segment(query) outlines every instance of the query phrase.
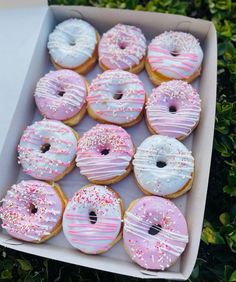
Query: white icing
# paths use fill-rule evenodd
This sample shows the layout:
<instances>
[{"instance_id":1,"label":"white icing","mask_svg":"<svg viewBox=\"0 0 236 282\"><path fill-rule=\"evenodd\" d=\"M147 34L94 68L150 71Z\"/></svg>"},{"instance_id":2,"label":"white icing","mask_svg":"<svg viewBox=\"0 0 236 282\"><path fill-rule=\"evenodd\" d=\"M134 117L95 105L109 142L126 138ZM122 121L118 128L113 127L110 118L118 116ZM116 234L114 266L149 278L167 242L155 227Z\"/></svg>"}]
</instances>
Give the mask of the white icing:
<instances>
[{"instance_id":1,"label":"white icing","mask_svg":"<svg viewBox=\"0 0 236 282\"><path fill-rule=\"evenodd\" d=\"M145 93L144 86L138 76L125 71L119 70L110 70L112 71L107 71L96 77L92 82L89 88L88 96L87 98L89 107L101 118L106 121L117 124L121 124L133 121L138 117L143 108L145 100ZM115 99L114 95L118 93L123 95L120 99Z\"/></svg>"},{"instance_id":2,"label":"white icing","mask_svg":"<svg viewBox=\"0 0 236 282\"><path fill-rule=\"evenodd\" d=\"M144 140L138 148L133 161L135 176L138 182L144 189L152 194L162 196L168 195L176 192L182 188L192 177L194 169L194 160L190 152L182 143L175 139L165 136L157 135L153 135ZM156 166L157 162L163 162L167 165L161 168Z\"/></svg>"},{"instance_id":3,"label":"white icing","mask_svg":"<svg viewBox=\"0 0 236 282\"><path fill-rule=\"evenodd\" d=\"M79 66L91 58L96 46L97 42L97 36L96 31L93 26L86 22L82 20L78 19L69 19L57 25L53 32L49 36L48 46L49 52L55 62L61 66L68 68L75 68Z\"/></svg>"}]
</instances>

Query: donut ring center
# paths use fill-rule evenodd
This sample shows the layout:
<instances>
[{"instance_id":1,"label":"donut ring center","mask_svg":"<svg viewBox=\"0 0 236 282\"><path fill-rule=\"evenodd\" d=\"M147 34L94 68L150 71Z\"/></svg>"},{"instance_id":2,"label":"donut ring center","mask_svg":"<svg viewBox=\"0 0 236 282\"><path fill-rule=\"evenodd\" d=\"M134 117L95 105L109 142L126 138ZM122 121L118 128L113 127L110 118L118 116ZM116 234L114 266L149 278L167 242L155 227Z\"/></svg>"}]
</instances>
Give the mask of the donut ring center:
<instances>
[{"instance_id":1,"label":"donut ring center","mask_svg":"<svg viewBox=\"0 0 236 282\"><path fill-rule=\"evenodd\" d=\"M162 168L166 166L167 164L165 162L161 161L157 161L156 165L158 168Z\"/></svg>"},{"instance_id":2,"label":"donut ring center","mask_svg":"<svg viewBox=\"0 0 236 282\"><path fill-rule=\"evenodd\" d=\"M122 50L126 49L127 45L127 43L125 42L119 42L118 45L121 50Z\"/></svg>"},{"instance_id":3,"label":"donut ring center","mask_svg":"<svg viewBox=\"0 0 236 282\"><path fill-rule=\"evenodd\" d=\"M89 213L89 219L91 224L95 224L97 221L97 216L96 212L92 211Z\"/></svg>"},{"instance_id":4,"label":"donut ring center","mask_svg":"<svg viewBox=\"0 0 236 282\"><path fill-rule=\"evenodd\" d=\"M109 149L102 149L100 153L102 154L100 155L108 155L110 151Z\"/></svg>"},{"instance_id":5,"label":"donut ring center","mask_svg":"<svg viewBox=\"0 0 236 282\"><path fill-rule=\"evenodd\" d=\"M66 93L63 91L59 91L58 94L58 96L64 97L62 96Z\"/></svg>"},{"instance_id":6,"label":"donut ring center","mask_svg":"<svg viewBox=\"0 0 236 282\"><path fill-rule=\"evenodd\" d=\"M172 105L169 107L169 112L173 114L174 114L178 111L177 110L176 106Z\"/></svg>"},{"instance_id":7,"label":"donut ring center","mask_svg":"<svg viewBox=\"0 0 236 282\"><path fill-rule=\"evenodd\" d=\"M41 153L46 153L48 150L49 152L49 150L51 146L49 143L46 143L42 145L40 149L41 151Z\"/></svg>"},{"instance_id":8,"label":"donut ring center","mask_svg":"<svg viewBox=\"0 0 236 282\"><path fill-rule=\"evenodd\" d=\"M148 234L153 235L154 235L158 234L161 230L162 226L158 224L157 225L155 224L151 226L148 231Z\"/></svg>"},{"instance_id":9,"label":"donut ring center","mask_svg":"<svg viewBox=\"0 0 236 282\"><path fill-rule=\"evenodd\" d=\"M175 57L179 55L180 54L176 51L174 50L170 52L171 55Z\"/></svg>"},{"instance_id":10,"label":"donut ring center","mask_svg":"<svg viewBox=\"0 0 236 282\"><path fill-rule=\"evenodd\" d=\"M38 209L38 207L37 209L35 205L31 203L29 208L30 212L30 213L35 214L37 213Z\"/></svg>"},{"instance_id":11,"label":"donut ring center","mask_svg":"<svg viewBox=\"0 0 236 282\"><path fill-rule=\"evenodd\" d=\"M123 94L121 91L119 91L113 95L113 98L116 100L120 100L122 98Z\"/></svg>"}]
</instances>

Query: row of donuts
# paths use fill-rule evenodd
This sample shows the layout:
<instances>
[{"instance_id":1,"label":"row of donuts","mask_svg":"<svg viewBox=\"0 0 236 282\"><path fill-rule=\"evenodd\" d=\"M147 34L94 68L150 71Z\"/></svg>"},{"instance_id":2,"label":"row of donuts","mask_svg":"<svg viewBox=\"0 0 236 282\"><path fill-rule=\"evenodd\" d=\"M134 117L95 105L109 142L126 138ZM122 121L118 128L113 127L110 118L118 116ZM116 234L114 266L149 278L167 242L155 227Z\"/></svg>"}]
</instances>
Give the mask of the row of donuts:
<instances>
[{"instance_id":1,"label":"row of donuts","mask_svg":"<svg viewBox=\"0 0 236 282\"><path fill-rule=\"evenodd\" d=\"M49 35L48 47L52 62L56 68L71 69L81 74L84 74L91 70L98 60L100 66L104 71L117 69L129 71L133 73L139 73L145 66L150 79L154 84L158 85L162 82L172 79L178 79L190 82L200 75L202 61L203 59L203 52L198 40L193 35L183 32L167 31L155 37L147 48L147 41L141 29L135 26L123 24L118 24L113 27L103 34L100 41L100 36L94 27L86 21L79 19L68 19L56 26L53 32Z\"/></svg>"},{"instance_id":2,"label":"row of donuts","mask_svg":"<svg viewBox=\"0 0 236 282\"><path fill-rule=\"evenodd\" d=\"M38 243L44 242L59 233L62 226L65 237L73 247L82 252L88 254L99 254L107 251L123 237L124 247L126 251L133 261L146 269L164 270L175 263L184 250L188 241L188 234L187 225L183 215L177 207L169 200L155 196L147 196L137 199L131 203L125 213L123 207L122 200L117 192L110 187L100 185L90 184L80 188L68 202L59 185L54 183L50 184L42 181L34 180L26 180L12 186L3 200L3 204L0 208L0 217L2 220L2 227L13 237L27 242Z\"/></svg>"},{"instance_id":3,"label":"row of donuts","mask_svg":"<svg viewBox=\"0 0 236 282\"><path fill-rule=\"evenodd\" d=\"M152 135L145 139L138 147L136 152L132 139L125 129L116 125L98 124L83 134L81 139L76 131L59 121L43 119L34 123L26 128L20 140L18 147L18 161L22 165L24 173L40 180L53 181L57 181L61 179L73 169L76 163L80 170L80 174L85 176L91 183L107 185L117 183L128 175L134 166L134 173L137 184L144 193L174 198L181 195L190 189L193 180L194 170L194 159L190 151L178 140L170 137L159 135Z\"/></svg>"},{"instance_id":4,"label":"row of donuts","mask_svg":"<svg viewBox=\"0 0 236 282\"><path fill-rule=\"evenodd\" d=\"M97 75L93 80L89 86L85 78L73 71L69 70L58 70L56 71L51 71L40 79L35 90L35 102L41 114L45 117L49 119L59 120L68 125L73 126L79 122L85 114L87 108L88 113L92 118L101 123L107 123L119 125L123 127L129 127L137 123L142 119L145 108L146 123L149 130L152 134L159 134L169 136L181 140L185 138L192 132L199 122L201 107L201 101L197 90L185 81L175 80L164 82L158 87L153 89L148 99L143 83L136 74L121 70L109 70Z\"/></svg>"}]
</instances>

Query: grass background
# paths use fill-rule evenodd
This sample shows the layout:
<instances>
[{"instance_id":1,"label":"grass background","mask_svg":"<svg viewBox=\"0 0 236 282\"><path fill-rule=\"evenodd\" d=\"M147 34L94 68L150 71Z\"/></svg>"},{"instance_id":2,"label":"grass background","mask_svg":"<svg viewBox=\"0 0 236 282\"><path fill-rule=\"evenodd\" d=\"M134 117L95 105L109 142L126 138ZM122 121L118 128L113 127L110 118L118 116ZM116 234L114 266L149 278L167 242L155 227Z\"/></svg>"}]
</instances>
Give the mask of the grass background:
<instances>
[{"instance_id":1,"label":"grass background","mask_svg":"<svg viewBox=\"0 0 236 282\"><path fill-rule=\"evenodd\" d=\"M151 11L155 12L172 13L210 20L214 22L218 35L218 80L216 121L213 153L207 201L204 224L202 232L202 239L196 264L189 281L196 282L212 281L231 282L236 281L236 149L236 71L236 2L229 0L194 0L190 1L176 0L126 0L49 0L49 4L80 5L88 5L115 8ZM50 281L79 281L83 282L90 281L139 281L139 279L98 271L28 255L7 249L0 246L0 281L27 282Z\"/></svg>"}]
</instances>

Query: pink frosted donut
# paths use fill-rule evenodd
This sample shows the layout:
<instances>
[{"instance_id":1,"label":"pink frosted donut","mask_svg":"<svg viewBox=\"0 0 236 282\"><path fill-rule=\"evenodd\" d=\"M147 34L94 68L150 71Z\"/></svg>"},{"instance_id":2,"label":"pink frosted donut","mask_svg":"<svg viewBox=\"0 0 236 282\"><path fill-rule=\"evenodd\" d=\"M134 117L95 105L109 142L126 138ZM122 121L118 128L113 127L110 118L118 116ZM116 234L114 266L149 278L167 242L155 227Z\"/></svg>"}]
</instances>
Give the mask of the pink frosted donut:
<instances>
[{"instance_id":1,"label":"pink frosted donut","mask_svg":"<svg viewBox=\"0 0 236 282\"><path fill-rule=\"evenodd\" d=\"M169 200L155 196L147 196L136 200L131 203L128 209L125 213L124 220L124 225L123 236L125 248L127 252L134 262L135 262L145 269L163 270L174 264L185 249L186 245L188 242L188 231L186 222L184 217L178 208Z\"/></svg>"},{"instance_id":2,"label":"pink frosted donut","mask_svg":"<svg viewBox=\"0 0 236 282\"><path fill-rule=\"evenodd\" d=\"M143 69L144 65L144 60L146 52L146 40L141 30L134 26L121 24L117 24L112 28L105 33L103 35L99 44L99 64L103 70L114 69L118 69L127 70L134 73L138 73Z\"/></svg>"},{"instance_id":3,"label":"pink frosted donut","mask_svg":"<svg viewBox=\"0 0 236 282\"><path fill-rule=\"evenodd\" d=\"M146 64L146 69L148 73L150 78L154 84L158 85L162 82L167 81L173 79L179 79L184 80L190 82L200 75L201 66L203 58L203 52L198 40L190 33L170 31L167 31L155 37L148 46L148 50Z\"/></svg>"},{"instance_id":4,"label":"pink frosted donut","mask_svg":"<svg viewBox=\"0 0 236 282\"><path fill-rule=\"evenodd\" d=\"M78 134L68 126L59 121L44 119L27 127L22 136L18 146L19 162L22 166L25 173L35 178L43 180L56 181L62 178L74 168Z\"/></svg>"},{"instance_id":5,"label":"pink frosted donut","mask_svg":"<svg viewBox=\"0 0 236 282\"><path fill-rule=\"evenodd\" d=\"M66 203L66 199L62 193L58 185L51 185L42 181L32 180L22 181L9 189L4 199L2 199L3 204L0 208L0 217L2 220L2 227L7 231L9 235L20 240L38 243L45 241L58 233L61 229L62 216Z\"/></svg>"},{"instance_id":6,"label":"pink frosted donut","mask_svg":"<svg viewBox=\"0 0 236 282\"><path fill-rule=\"evenodd\" d=\"M84 77L71 70L58 70L56 71L51 71L48 73L38 81L35 92L35 101L37 106L39 110L43 116L49 119L59 120L69 125L73 125L79 122L82 118L86 111L86 103L87 87L87 83Z\"/></svg>"},{"instance_id":7,"label":"pink frosted donut","mask_svg":"<svg viewBox=\"0 0 236 282\"><path fill-rule=\"evenodd\" d=\"M187 137L193 130L197 125L199 121L201 109L201 102L200 97L196 89L186 82L179 80L174 80L162 83L161 85L153 90L147 102L146 109L146 117L147 125L151 133L154 134L166 135L181 140Z\"/></svg>"},{"instance_id":8,"label":"pink frosted donut","mask_svg":"<svg viewBox=\"0 0 236 282\"><path fill-rule=\"evenodd\" d=\"M97 124L84 134L79 141L77 151L76 164L80 169L80 173L88 178L89 181L96 184L107 184L116 183L128 175L132 168L131 162L134 154L134 146L130 136L123 128L113 125Z\"/></svg>"},{"instance_id":9,"label":"pink frosted donut","mask_svg":"<svg viewBox=\"0 0 236 282\"><path fill-rule=\"evenodd\" d=\"M108 250L121 238L123 213L122 202L118 193L117 193L109 187L105 186L89 184L83 187L77 192L74 195L67 205L63 218L63 230L66 237L72 246L85 253L94 254L102 253Z\"/></svg>"},{"instance_id":10,"label":"pink frosted donut","mask_svg":"<svg viewBox=\"0 0 236 282\"><path fill-rule=\"evenodd\" d=\"M145 100L145 94L144 85L137 75L121 70L108 70L97 76L90 85L87 99L88 105L88 112L91 117L101 122L110 123L128 127L133 125L140 121L142 118Z\"/></svg>"}]
</instances>

